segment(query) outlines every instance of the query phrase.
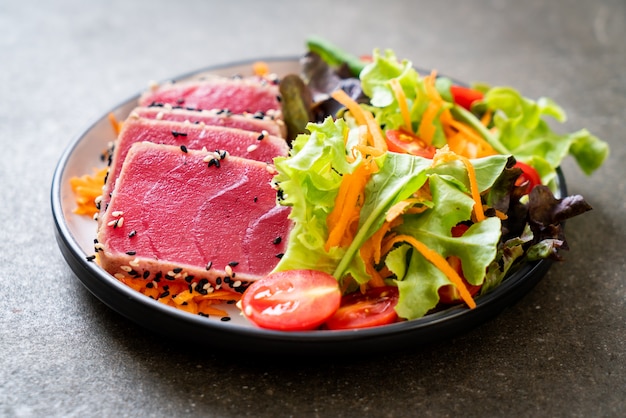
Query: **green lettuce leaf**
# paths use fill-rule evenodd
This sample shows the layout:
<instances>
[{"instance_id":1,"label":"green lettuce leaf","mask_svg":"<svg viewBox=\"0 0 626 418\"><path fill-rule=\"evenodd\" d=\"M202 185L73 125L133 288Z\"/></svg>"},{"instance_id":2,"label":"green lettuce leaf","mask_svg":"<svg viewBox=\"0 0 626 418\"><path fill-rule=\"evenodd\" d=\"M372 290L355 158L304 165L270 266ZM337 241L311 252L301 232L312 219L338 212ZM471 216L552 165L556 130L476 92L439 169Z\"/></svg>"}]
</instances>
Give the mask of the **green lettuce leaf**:
<instances>
[{"instance_id":1,"label":"green lettuce leaf","mask_svg":"<svg viewBox=\"0 0 626 418\"><path fill-rule=\"evenodd\" d=\"M509 87L494 87L486 91L484 102L487 107L494 112L493 123L498 132L498 141L512 154L519 160L531 164L537 168L545 184L555 177L555 170L566 156L570 154L574 157L583 172L590 174L600 167L608 155L609 151L608 145L584 129L573 133L559 134L553 131L545 118L550 116L559 122L563 122L567 119L564 110L550 99L541 98L536 101L523 97L517 90Z\"/></svg>"},{"instance_id":2,"label":"green lettuce leaf","mask_svg":"<svg viewBox=\"0 0 626 418\"><path fill-rule=\"evenodd\" d=\"M371 237L383 224L386 214L393 205L409 197L424 185L426 178L426 170L431 166L431 160L406 154L399 154L388 152L380 170L372 176L365 189L365 201L360 214L359 230L333 274L338 279L349 273L359 283L366 283L370 278L365 272L362 260L358 255L358 251L367 239Z\"/></svg>"},{"instance_id":3,"label":"green lettuce leaf","mask_svg":"<svg viewBox=\"0 0 626 418\"><path fill-rule=\"evenodd\" d=\"M418 215L406 216L403 224L396 229L396 233L410 235L444 257L455 255L461 259L464 276L469 283L476 285L483 283L487 269L496 257L501 233L501 224L498 218L493 217L472 225L462 237L452 237L451 230L453 226L470 219L474 202L467 194L461 178L456 179L432 173L428 179L433 201L433 207ZM396 283L399 289L400 297L396 310L401 317L409 319L419 318L435 307L439 300L437 292L441 286L451 284L448 278L422 256L419 252L412 249L399 250L409 244L404 244L386 256L386 265L396 276ZM403 261L406 265L401 267Z\"/></svg>"},{"instance_id":4,"label":"green lettuce leaf","mask_svg":"<svg viewBox=\"0 0 626 418\"><path fill-rule=\"evenodd\" d=\"M333 207L344 174L352 172L360 160L350 163L345 158L346 153L345 136L348 132L348 127L342 119L334 121L329 117L323 123L306 125L310 134L301 134L293 142L289 157L278 157L274 161L277 172L274 181L282 192L281 205L291 206L290 218L294 223L286 253L282 257L275 270L303 269L309 268L332 273L344 252L338 248L328 252L324 251L324 245L328 235L326 219ZM349 146L353 140L348 140Z\"/></svg>"},{"instance_id":5,"label":"green lettuce leaf","mask_svg":"<svg viewBox=\"0 0 626 418\"><path fill-rule=\"evenodd\" d=\"M415 96L415 86L418 84L419 76L417 72L413 67L411 61L406 60L398 61L394 52L390 50L385 50L384 55L381 55L379 50L375 49L373 53L373 62L369 64L361 71L360 75L363 91L370 99L370 102L373 106L383 108L392 105L396 100L392 89L390 85L390 80L394 79L398 79L405 92L407 99L412 100Z\"/></svg>"}]
</instances>

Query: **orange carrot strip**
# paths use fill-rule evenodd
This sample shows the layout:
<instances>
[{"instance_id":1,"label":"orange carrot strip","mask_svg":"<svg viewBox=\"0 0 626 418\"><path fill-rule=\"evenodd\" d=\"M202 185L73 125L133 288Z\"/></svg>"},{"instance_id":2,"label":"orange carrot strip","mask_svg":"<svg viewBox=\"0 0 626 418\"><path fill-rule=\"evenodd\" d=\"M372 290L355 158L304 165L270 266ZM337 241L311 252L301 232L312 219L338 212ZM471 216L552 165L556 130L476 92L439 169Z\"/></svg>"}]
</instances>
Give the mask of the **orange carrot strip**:
<instances>
[{"instance_id":1,"label":"orange carrot strip","mask_svg":"<svg viewBox=\"0 0 626 418\"><path fill-rule=\"evenodd\" d=\"M423 114L418 129L419 137L429 145L431 145L436 131L434 124L435 118L439 112L443 103L443 99L441 98L434 85L436 77L436 72L434 71L428 76L424 77L424 85L427 97L430 99L427 108Z\"/></svg>"},{"instance_id":2,"label":"orange carrot strip","mask_svg":"<svg viewBox=\"0 0 626 418\"><path fill-rule=\"evenodd\" d=\"M73 213L80 215L87 215L92 216L99 211L98 210L95 201L95 199L102 195L102 188L108 169L107 167L100 169L93 169L93 175L84 175L80 177L72 177L69 181L72 189L75 195L75 199L77 206Z\"/></svg>"},{"instance_id":3,"label":"orange carrot strip","mask_svg":"<svg viewBox=\"0 0 626 418\"><path fill-rule=\"evenodd\" d=\"M358 125L367 125L363 110L358 103L351 98L342 90L336 90L331 93L331 97L340 103L347 108L355 119Z\"/></svg>"},{"instance_id":4,"label":"orange carrot strip","mask_svg":"<svg viewBox=\"0 0 626 418\"><path fill-rule=\"evenodd\" d=\"M206 300L198 302L198 311L203 313L207 315L213 315L223 317L228 316L227 312L221 309L214 307L214 302L210 300Z\"/></svg>"},{"instance_id":5,"label":"orange carrot strip","mask_svg":"<svg viewBox=\"0 0 626 418\"><path fill-rule=\"evenodd\" d=\"M372 145L378 152L377 157L387 151L387 145L383 134L381 129L379 125L375 120L373 116L370 112L363 112L373 141Z\"/></svg>"},{"instance_id":6,"label":"orange carrot strip","mask_svg":"<svg viewBox=\"0 0 626 418\"><path fill-rule=\"evenodd\" d=\"M115 116L111 111L108 115L108 119L115 132L116 135L119 135L120 132L122 127L122 122L119 122Z\"/></svg>"},{"instance_id":7,"label":"orange carrot strip","mask_svg":"<svg viewBox=\"0 0 626 418\"><path fill-rule=\"evenodd\" d=\"M480 120L483 125L486 126L488 125L491 120L492 116L492 112L491 109L487 109L487 110L483 115Z\"/></svg>"},{"instance_id":8,"label":"orange carrot strip","mask_svg":"<svg viewBox=\"0 0 626 418\"><path fill-rule=\"evenodd\" d=\"M395 96L398 103L404 121L405 129L412 134L414 133L412 127L408 105L405 93L398 79L393 78L390 83Z\"/></svg>"},{"instance_id":9,"label":"orange carrot strip","mask_svg":"<svg viewBox=\"0 0 626 418\"><path fill-rule=\"evenodd\" d=\"M326 251L335 246L339 246L343 238L346 234L350 234L350 225L359 214L362 201L364 187L369 177L366 165L360 164L353 173L345 174L341 183L335 205L327 218L327 223L329 231L329 235L325 247Z\"/></svg>"},{"instance_id":10,"label":"orange carrot strip","mask_svg":"<svg viewBox=\"0 0 626 418\"><path fill-rule=\"evenodd\" d=\"M476 307L476 303L459 275L441 255L413 237L405 235L400 235L392 238L390 245L400 242L405 242L414 247L418 251L431 263L441 271L457 288L461 297L468 307L472 309Z\"/></svg>"},{"instance_id":11,"label":"orange carrot strip","mask_svg":"<svg viewBox=\"0 0 626 418\"><path fill-rule=\"evenodd\" d=\"M450 123L450 126L460 133L469 141L477 145L480 150L476 157L481 157L499 154L493 148L490 144L489 144L479 135L470 127L456 120L452 120Z\"/></svg>"},{"instance_id":12,"label":"orange carrot strip","mask_svg":"<svg viewBox=\"0 0 626 418\"><path fill-rule=\"evenodd\" d=\"M471 162L465 157L459 155L459 159L462 161L466 168L468 173L471 194L474 201L474 211L477 222L479 222L485 219L482 203L479 191L474 168Z\"/></svg>"}]
</instances>

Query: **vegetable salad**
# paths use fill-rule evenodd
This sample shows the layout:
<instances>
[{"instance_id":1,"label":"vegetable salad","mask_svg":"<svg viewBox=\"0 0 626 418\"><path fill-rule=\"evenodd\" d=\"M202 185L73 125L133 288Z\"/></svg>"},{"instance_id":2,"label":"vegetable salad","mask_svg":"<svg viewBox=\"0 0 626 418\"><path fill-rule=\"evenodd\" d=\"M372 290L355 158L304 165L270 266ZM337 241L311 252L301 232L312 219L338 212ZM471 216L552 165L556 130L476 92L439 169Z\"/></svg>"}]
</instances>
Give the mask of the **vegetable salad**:
<instances>
[{"instance_id":1,"label":"vegetable salad","mask_svg":"<svg viewBox=\"0 0 626 418\"><path fill-rule=\"evenodd\" d=\"M281 205L290 206L294 225L287 250L272 275L254 284L244 294L243 313L257 325L287 330L291 328L268 324L255 308L262 301L267 309L265 317L284 318L282 323L316 314L316 309L298 310L298 298L320 299L326 318L315 318L315 328L355 328L419 318L449 304L463 303L470 308L476 307L475 297L489 292L522 263L543 258L559 258L558 251L566 247L561 221L592 209L581 196L553 196L558 187L557 169L568 154L574 158L584 173L592 174L608 156L608 145L584 129L573 133L559 134L552 130L547 119L565 121L565 111L550 99L530 100L511 87L461 86L435 72L420 75L409 60L399 60L391 50L374 50L372 56L364 59L352 56L317 38L310 38L300 77L306 85L306 94L283 94L284 115L302 115L301 109L307 109L308 118L286 121L289 127L301 125L298 133L293 131L290 156L275 158L275 181ZM301 277L303 272L332 277L343 295L340 303L334 291L332 310L312 289L301 290L290 277Z\"/></svg>"}]
</instances>

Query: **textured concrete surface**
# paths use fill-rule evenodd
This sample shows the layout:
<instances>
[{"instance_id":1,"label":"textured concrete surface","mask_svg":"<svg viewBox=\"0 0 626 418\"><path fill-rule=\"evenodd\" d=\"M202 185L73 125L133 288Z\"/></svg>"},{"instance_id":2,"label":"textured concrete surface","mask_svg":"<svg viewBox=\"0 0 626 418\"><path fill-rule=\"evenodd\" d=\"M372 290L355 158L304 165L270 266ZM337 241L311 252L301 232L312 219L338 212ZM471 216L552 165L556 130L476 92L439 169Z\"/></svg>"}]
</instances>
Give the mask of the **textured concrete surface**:
<instances>
[{"instance_id":1,"label":"textured concrete surface","mask_svg":"<svg viewBox=\"0 0 626 418\"><path fill-rule=\"evenodd\" d=\"M626 50L626 4L621 0L576 1L572 0L541 1L485 0L472 2L430 1L298 2L270 1L60 1L0 1L0 220L0 417L65 416L505 416L626 416L626 291L624 285L625 192ZM85 290L64 261L55 241L49 202L50 181L57 161L68 143L95 118L154 79L159 80L202 67L247 58L301 54L307 34L321 34L353 52L368 52L374 47L389 47L423 67L430 67L462 80L514 85L529 96L547 95L563 105L570 117L563 129L587 128L612 144L612 158L591 178L584 176L570 160L563 165L571 193L583 194L595 210L567 223L570 250L564 263L556 265L531 293L488 323L452 340L400 354L392 352L363 359L341 358L312 363L294 353L294 359L278 362L256 357L247 358L181 346L152 335L107 308Z\"/></svg>"}]
</instances>

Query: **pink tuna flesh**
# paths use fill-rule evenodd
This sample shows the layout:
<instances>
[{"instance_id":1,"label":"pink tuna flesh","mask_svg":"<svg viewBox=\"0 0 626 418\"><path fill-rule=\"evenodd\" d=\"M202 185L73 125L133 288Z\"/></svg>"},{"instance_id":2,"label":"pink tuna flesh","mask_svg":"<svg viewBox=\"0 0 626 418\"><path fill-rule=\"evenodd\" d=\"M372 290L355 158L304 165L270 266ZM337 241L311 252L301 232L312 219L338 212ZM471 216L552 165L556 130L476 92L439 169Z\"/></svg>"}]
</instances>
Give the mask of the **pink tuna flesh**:
<instances>
[{"instance_id":1,"label":"pink tuna flesh","mask_svg":"<svg viewBox=\"0 0 626 418\"><path fill-rule=\"evenodd\" d=\"M183 152L180 148L143 142L133 145L122 168L109 208L101 222L97 240L102 247L100 258L102 267L112 274L127 274L130 269L139 277L174 271L183 276L192 275L195 281L205 277L215 284L216 278L225 276L230 262L237 279L246 283L266 275L277 265L280 256L284 251L291 224L288 218L289 208L276 204L276 192L270 184L272 177L265 164L250 160L229 156L220 161L219 167L205 163L207 152L197 151ZM213 267L205 269L208 263Z\"/></svg>"},{"instance_id":2,"label":"pink tuna flesh","mask_svg":"<svg viewBox=\"0 0 626 418\"><path fill-rule=\"evenodd\" d=\"M260 82L257 78L237 78L211 77L203 80L171 83L163 84L142 94L139 100L139 106L149 106L153 104L167 104L200 110L205 109L227 109L233 113L254 113L259 112L264 114L276 112L280 113L281 106L279 97L279 88L277 84L267 81Z\"/></svg>"},{"instance_id":3,"label":"pink tuna flesh","mask_svg":"<svg viewBox=\"0 0 626 418\"><path fill-rule=\"evenodd\" d=\"M282 137L286 137L286 128L284 122L279 119L274 119L269 116L260 117L253 114L234 114L221 110L203 110L201 111L167 107L163 106L152 106L150 107L137 107L131 113L131 115L149 119L166 120L183 122L188 121L191 123L203 123L207 125L235 128L256 132L261 132L265 130L271 135Z\"/></svg>"},{"instance_id":4,"label":"pink tuna flesh","mask_svg":"<svg viewBox=\"0 0 626 418\"><path fill-rule=\"evenodd\" d=\"M237 129L212 126L202 126L194 124L174 121L152 120L133 117L129 117L125 122L115 145L115 149L101 202L102 210L105 210L109 199L109 195L115 186L115 182L122 165L131 146L135 143L144 141L181 147L183 146L190 150L200 150L204 147L210 151L225 150L231 155L247 158L267 163L273 163L273 157L287 155L288 147L284 139L269 134L258 140L264 134Z\"/></svg>"}]
</instances>

